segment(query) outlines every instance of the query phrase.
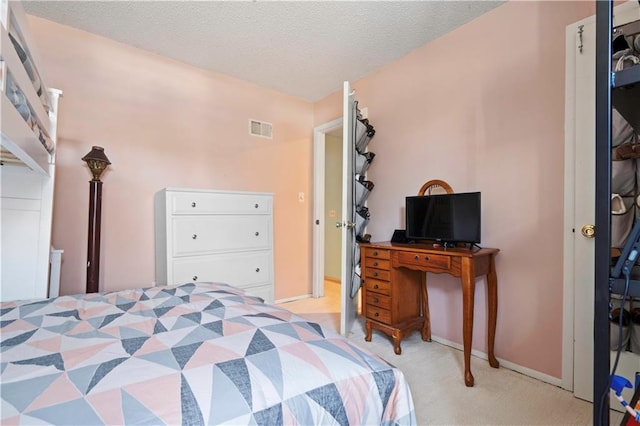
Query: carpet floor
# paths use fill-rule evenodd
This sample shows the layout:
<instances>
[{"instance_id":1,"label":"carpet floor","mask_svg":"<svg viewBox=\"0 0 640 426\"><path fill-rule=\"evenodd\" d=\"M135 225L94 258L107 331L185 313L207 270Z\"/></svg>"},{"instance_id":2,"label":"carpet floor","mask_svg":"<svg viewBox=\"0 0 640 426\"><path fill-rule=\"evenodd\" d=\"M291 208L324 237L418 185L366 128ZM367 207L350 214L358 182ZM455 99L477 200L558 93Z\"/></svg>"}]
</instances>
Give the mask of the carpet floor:
<instances>
[{"instance_id":1,"label":"carpet floor","mask_svg":"<svg viewBox=\"0 0 640 426\"><path fill-rule=\"evenodd\" d=\"M593 424L591 403L574 397L571 393L560 388L503 367L496 369L490 367L487 361L471 356L471 369L475 378L475 385L471 388L466 387L463 380L464 362L462 351L439 343L422 341L418 332L413 333L401 342L402 355L395 355L391 338L374 329L371 342L364 341L364 322L361 317L355 323L349 338L354 343L375 353L402 371L409 382L414 402L418 424L423 425L589 425ZM339 287L327 285L324 298L302 300L279 305L298 314L335 330L339 330ZM610 416L610 424L620 424L623 414L612 410Z\"/></svg>"}]
</instances>

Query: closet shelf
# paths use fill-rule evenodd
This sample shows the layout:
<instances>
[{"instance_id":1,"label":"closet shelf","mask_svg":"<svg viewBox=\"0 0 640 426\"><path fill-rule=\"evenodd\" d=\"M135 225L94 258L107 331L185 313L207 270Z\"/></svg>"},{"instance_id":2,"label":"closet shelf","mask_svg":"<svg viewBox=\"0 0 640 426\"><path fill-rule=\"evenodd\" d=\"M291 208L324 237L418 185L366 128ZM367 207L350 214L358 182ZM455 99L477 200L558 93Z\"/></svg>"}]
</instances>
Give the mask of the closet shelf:
<instances>
[{"instance_id":1,"label":"closet shelf","mask_svg":"<svg viewBox=\"0 0 640 426\"><path fill-rule=\"evenodd\" d=\"M611 293L619 295L623 295L625 290L626 281L625 278L610 278L610 285ZM628 296L635 298L640 298L640 280L636 280L632 279L629 283L629 287Z\"/></svg>"},{"instance_id":2,"label":"closet shelf","mask_svg":"<svg viewBox=\"0 0 640 426\"><path fill-rule=\"evenodd\" d=\"M618 111L633 128L636 132L640 132L640 108L638 108L638 100L640 97L640 65L638 65L627 69L613 73L612 80L612 86L614 89L612 92L612 103Z\"/></svg>"}]
</instances>

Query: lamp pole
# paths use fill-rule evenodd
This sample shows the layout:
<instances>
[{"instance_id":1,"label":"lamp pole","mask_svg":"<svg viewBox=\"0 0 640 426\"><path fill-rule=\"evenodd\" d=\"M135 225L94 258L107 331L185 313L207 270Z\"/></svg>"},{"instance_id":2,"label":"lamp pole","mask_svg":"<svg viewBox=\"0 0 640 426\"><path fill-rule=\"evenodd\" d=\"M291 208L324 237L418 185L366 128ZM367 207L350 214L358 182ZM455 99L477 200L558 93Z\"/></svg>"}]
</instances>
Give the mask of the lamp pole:
<instances>
[{"instance_id":1,"label":"lamp pole","mask_svg":"<svg viewBox=\"0 0 640 426\"><path fill-rule=\"evenodd\" d=\"M87 271L86 292L89 293L99 292L100 243L101 235L101 212L102 182L99 177L110 163L104 152L103 148L95 145L90 152L82 158L87 164L92 173L93 178L90 182L89 211L88 240L87 263Z\"/></svg>"}]
</instances>

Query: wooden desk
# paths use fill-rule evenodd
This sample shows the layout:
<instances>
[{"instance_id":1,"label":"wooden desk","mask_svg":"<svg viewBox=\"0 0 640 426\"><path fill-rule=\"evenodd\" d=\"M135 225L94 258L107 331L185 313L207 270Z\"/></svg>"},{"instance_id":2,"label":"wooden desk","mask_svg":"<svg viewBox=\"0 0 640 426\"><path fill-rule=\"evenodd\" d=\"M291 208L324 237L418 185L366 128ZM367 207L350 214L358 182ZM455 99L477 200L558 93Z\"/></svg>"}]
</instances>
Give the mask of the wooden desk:
<instances>
[{"instance_id":1,"label":"wooden desk","mask_svg":"<svg viewBox=\"0 0 640 426\"><path fill-rule=\"evenodd\" d=\"M362 296L362 308L366 321L366 341L371 341L372 328L380 330L393 337L395 354L401 354L400 342L405 335L414 330L421 330L422 340L431 341L431 330L429 313L426 272L437 273L444 273L460 278L462 289L463 315L463 342L465 367L464 376L466 386L473 386L474 378L470 369L470 360L473 330L475 278L482 275L486 275L488 299L488 361L493 368L499 368L499 363L494 354L494 346L497 315L497 278L494 259L499 250L494 248L471 249L453 248L434 248L430 245L422 244L400 244L383 242L361 244L361 255L362 277L364 281Z\"/></svg>"}]
</instances>

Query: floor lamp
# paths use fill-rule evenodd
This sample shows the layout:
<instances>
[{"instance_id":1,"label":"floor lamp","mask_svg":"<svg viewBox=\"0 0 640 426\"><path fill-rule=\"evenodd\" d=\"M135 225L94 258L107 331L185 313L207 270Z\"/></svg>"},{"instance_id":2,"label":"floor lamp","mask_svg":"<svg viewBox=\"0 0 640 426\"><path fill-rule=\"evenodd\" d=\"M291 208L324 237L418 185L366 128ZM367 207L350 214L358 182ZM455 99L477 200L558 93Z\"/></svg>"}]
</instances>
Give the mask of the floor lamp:
<instances>
[{"instance_id":1,"label":"floor lamp","mask_svg":"<svg viewBox=\"0 0 640 426\"><path fill-rule=\"evenodd\" d=\"M87 164L94 178L90 182L89 215L88 238L87 270L86 293L94 293L99 291L99 274L100 254L101 204L102 182L99 178L107 166L111 164L106 156L102 147L97 146L93 146L92 150L82 158Z\"/></svg>"}]
</instances>

